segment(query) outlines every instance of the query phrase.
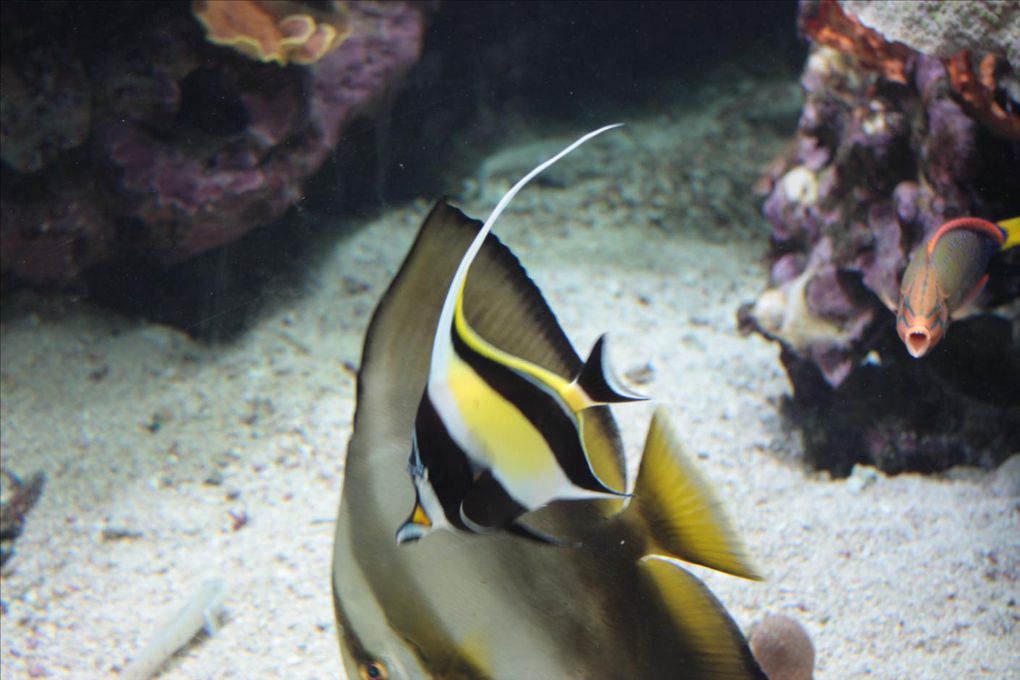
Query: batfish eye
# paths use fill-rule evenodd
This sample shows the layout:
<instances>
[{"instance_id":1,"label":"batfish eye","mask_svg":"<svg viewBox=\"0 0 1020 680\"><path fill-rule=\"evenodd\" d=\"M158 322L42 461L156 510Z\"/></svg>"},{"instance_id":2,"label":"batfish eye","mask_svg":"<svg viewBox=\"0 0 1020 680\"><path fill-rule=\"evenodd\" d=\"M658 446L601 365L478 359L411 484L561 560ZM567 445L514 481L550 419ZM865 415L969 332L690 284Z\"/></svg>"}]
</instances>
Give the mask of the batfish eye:
<instances>
[{"instance_id":1,"label":"batfish eye","mask_svg":"<svg viewBox=\"0 0 1020 680\"><path fill-rule=\"evenodd\" d=\"M362 680L388 680L389 674L385 664L378 661L374 661L361 666L360 672Z\"/></svg>"}]
</instances>

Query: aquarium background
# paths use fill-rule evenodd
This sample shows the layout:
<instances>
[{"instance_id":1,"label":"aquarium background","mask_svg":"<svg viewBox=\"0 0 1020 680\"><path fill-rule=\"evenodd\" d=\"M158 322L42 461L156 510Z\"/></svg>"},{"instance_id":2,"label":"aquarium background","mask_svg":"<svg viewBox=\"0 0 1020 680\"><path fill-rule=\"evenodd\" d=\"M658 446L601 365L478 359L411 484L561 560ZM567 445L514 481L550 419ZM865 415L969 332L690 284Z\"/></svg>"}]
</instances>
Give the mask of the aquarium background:
<instances>
[{"instance_id":1,"label":"aquarium background","mask_svg":"<svg viewBox=\"0 0 1020 680\"><path fill-rule=\"evenodd\" d=\"M614 363L629 381L668 409L684 441L718 492L766 581L749 583L695 568L746 633L767 614L785 614L802 623L815 643L815 678L1006 678L1020 673L1016 582L1020 571L1020 351L1017 340L1020 275L1015 251L995 258L984 313L955 324L929 358L907 356L876 293L895 283L910 250L943 216L970 213L997 220L1020 215L1020 149L1008 126L1016 49L992 27L982 33L999 81L985 100L951 79L948 56L866 40L825 2L555 3L348 3L339 13L359 20L333 51L289 54L283 66L210 43L191 3L3 3L2 8L2 268L0 436L3 469L2 666L4 677L115 678L166 620L213 579L224 583L221 626L188 645L161 669L165 678L338 677L340 666L329 585L329 564L364 328L432 203L442 196L481 219L516 179L581 133L608 123L626 124L583 147L522 191L498 227L582 353L604 330L612 331ZM617 413L629 451L637 452L652 406ZM343 26L332 3L308 3L319 24ZM994 24L1020 30L1016 10ZM995 105L1006 113L1005 129L995 128Z\"/></svg>"}]
</instances>

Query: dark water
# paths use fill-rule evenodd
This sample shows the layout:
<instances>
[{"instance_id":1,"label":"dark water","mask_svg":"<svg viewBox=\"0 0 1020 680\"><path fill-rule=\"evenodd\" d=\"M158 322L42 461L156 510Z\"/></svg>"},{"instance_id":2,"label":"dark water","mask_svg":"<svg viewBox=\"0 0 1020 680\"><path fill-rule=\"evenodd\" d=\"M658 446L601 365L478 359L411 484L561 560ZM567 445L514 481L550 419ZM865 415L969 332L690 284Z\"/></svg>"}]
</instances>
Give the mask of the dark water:
<instances>
[{"instance_id":1,"label":"dark water","mask_svg":"<svg viewBox=\"0 0 1020 680\"><path fill-rule=\"evenodd\" d=\"M154 261L146 245L155 237L137 219L117 223L113 255L71 277L56 278L56 285L126 313L176 325L193 335L214 340L229 337L244 329L260 304L265 282L306 270L314 262L325 234L315 226L322 216L345 215L348 223L417 197L446 195L492 151L510 140L560 130L575 130L663 111L702 106L697 96L713 97L709 75L731 63L735 70L720 75L715 91L726 91L728 79L795 78L807 47L793 29L796 6L794 2L573 3L497 2L424 3L427 18L421 55L403 79L393 82L367 113L352 119L320 169L305 180L301 198L284 217L261 226L239 240L171 266ZM181 8L171 3L153 3L138 15L115 3L90 3L88 10L73 3L17 3L6 10L7 46L30 41L52 24L72 37L87 70L108 45L123 40L150 16L180 18ZM168 139L177 134L228 137L245 129L249 115L213 67L195 69L182 81L177 119L160 133ZM39 174L24 175L4 166L3 181L8 193L36 190ZM780 106L773 123L786 131L793 130L795 108ZM74 160L58 172L43 172L47 185L88 163ZM17 289L26 280L5 270L5 290ZM87 249L88 234L77 237ZM287 257L264 257L282 250ZM74 152L88 153L89 143Z\"/></svg>"}]
</instances>

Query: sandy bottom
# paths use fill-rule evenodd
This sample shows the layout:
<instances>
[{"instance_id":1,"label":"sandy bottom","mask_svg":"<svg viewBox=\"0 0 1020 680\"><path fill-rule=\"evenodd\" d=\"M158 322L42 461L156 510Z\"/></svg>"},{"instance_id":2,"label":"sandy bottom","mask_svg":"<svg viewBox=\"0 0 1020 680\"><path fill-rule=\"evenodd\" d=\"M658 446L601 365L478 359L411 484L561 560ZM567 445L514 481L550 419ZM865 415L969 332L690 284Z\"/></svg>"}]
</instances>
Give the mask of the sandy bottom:
<instances>
[{"instance_id":1,"label":"sandy bottom","mask_svg":"<svg viewBox=\"0 0 1020 680\"><path fill-rule=\"evenodd\" d=\"M23 476L42 469L49 479L3 574L2 677L113 678L159 626L211 577L226 581L225 621L215 635L192 644L164 668L164 678L335 678L341 674L329 592L332 535L354 405L354 378L364 327L429 206L423 201L379 215L334 243L299 291L284 290L248 333L228 344L204 345L173 329L119 317L74 300L21 294L7 300L2 333L2 451L4 465ZM697 125L680 113L630 125L587 146L515 201L498 229L538 283L582 355L602 330L612 331L612 355L619 370L645 379L640 389L668 407L678 429L714 483L767 581L755 584L697 569L744 629L770 611L789 614L807 626L817 648L817 678L1003 678L1020 676L1020 503L977 471L959 471L947 476L885 476L862 469L846 481L803 470L799 437L785 428L776 407L789 388L774 345L736 334L735 309L763 286L764 230L740 224L755 208L746 186L676 156L693 143L733 155L755 140L750 128L720 137L719 116L707 116ZM560 146L560 138L513 148L492 158L455 200L472 215L484 216L513 179ZM645 404L616 409L630 447L636 451L651 415Z\"/></svg>"}]
</instances>

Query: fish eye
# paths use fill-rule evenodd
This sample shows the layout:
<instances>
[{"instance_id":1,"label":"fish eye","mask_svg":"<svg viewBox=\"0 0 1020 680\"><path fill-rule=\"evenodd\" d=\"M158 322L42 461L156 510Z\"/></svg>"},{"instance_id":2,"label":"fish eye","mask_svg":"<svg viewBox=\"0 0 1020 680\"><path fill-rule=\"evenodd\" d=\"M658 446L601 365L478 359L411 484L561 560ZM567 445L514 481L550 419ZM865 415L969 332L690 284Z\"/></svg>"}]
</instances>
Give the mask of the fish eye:
<instances>
[{"instance_id":1,"label":"fish eye","mask_svg":"<svg viewBox=\"0 0 1020 680\"><path fill-rule=\"evenodd\" d=\"M378 661L372 661L361 666L360 673L362 680L388 680L389 673L384 663Z\"/></svg>"}]
</instances>

